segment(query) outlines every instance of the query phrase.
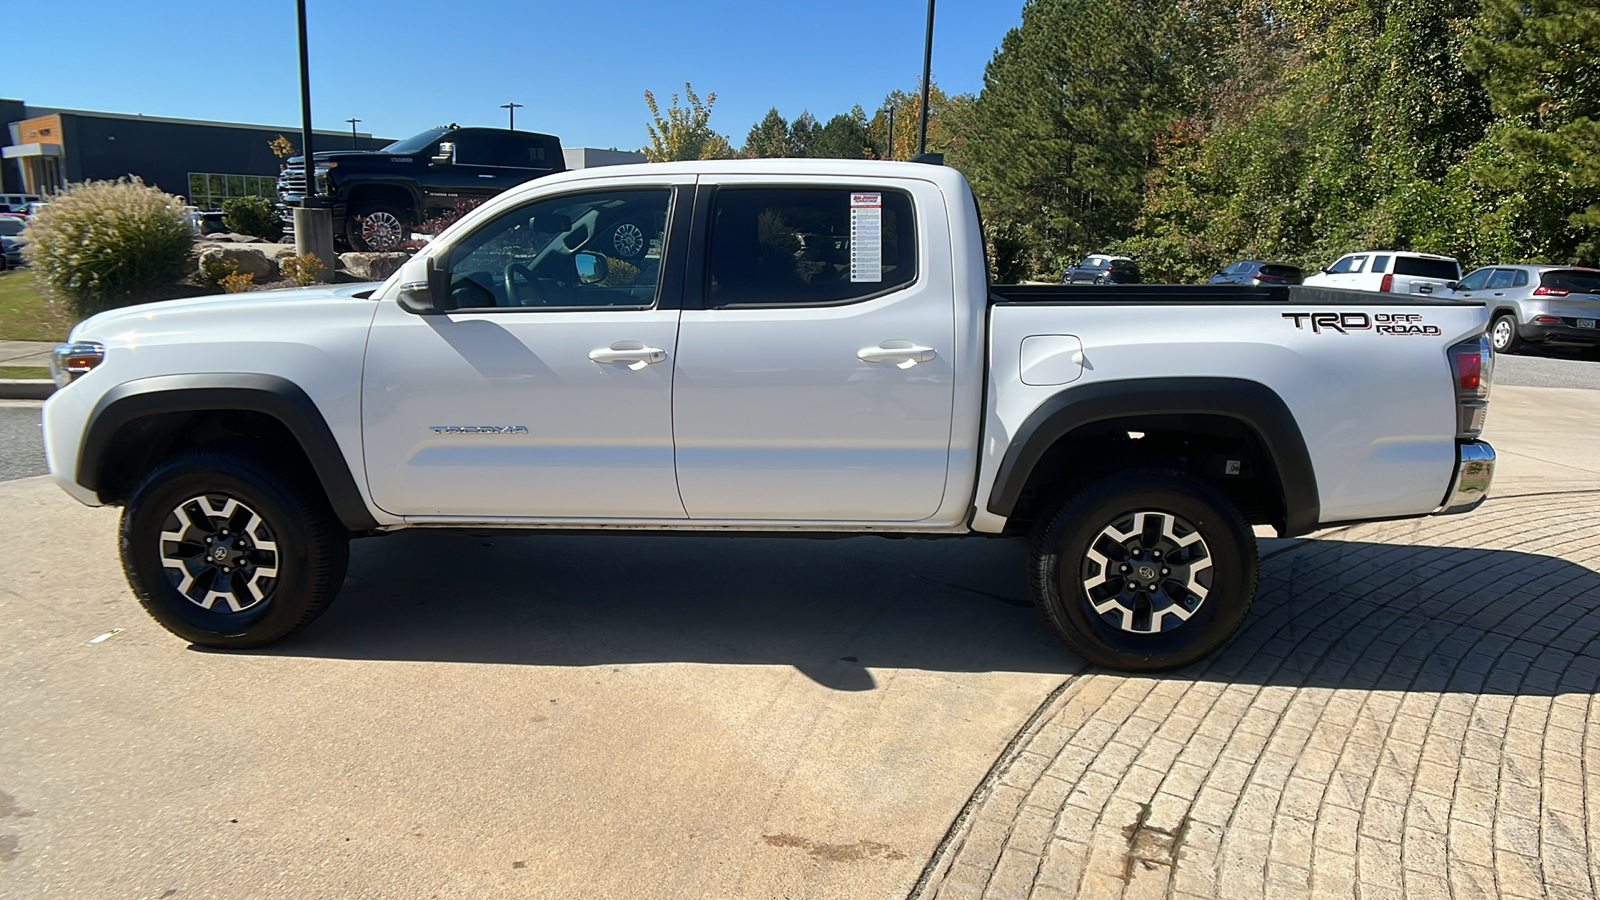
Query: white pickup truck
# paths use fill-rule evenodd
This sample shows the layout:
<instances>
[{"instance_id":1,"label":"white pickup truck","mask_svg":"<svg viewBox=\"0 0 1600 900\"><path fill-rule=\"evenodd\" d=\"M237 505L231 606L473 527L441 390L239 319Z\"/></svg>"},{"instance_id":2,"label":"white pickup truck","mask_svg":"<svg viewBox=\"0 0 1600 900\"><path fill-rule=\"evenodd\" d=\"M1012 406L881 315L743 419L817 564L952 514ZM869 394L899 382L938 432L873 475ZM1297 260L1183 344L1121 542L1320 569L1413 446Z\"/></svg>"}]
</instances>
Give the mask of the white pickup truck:
<instances>
[{"instance_id":1,"label":"white pickup truck","mask_svg":"<svg viewBox=\"0 0 1600 900\"><path fill-rule=\"evenodd\" d=\"M88 505L121 504L121 553L133 592L161 624L196 645L258 647L307 626L342 586L350 537L414 527L966 536L1031 535L1030 573L1037 604L1068 647L1097 664L1145 672L1184 665L1218 648L1239 626L1257 589L1256 524L1295 536L1337 523L1467 511L1485 499L1494 463L1482 429L1492 368L1482 305L1311 288L990 286L978 209L962 175L942 166L895 162L756 160L626 166L553 175L501 195L444 232L386 282L157 303L105 313L81 323L56 353L59 388L43 412L50 470L69 494Z\"/></svg>"}]
</instances>

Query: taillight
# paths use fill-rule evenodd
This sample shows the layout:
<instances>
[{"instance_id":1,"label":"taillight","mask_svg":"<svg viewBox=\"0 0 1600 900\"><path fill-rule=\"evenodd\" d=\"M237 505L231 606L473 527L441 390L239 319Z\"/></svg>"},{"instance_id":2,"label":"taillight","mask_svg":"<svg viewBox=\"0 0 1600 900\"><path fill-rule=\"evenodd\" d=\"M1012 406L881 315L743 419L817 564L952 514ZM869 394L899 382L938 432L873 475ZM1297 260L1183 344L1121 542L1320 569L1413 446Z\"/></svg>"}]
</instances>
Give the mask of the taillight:
<instances>
[{"instance_id":1,"label":"taillight","mask_svg":"<svg viewBox=\"0 0 1600 900\"><path fill-rule=\"evenodd\" d=\"M1564 297L1569 295L1570 291L1566 289L1554 288L1543 285L1539 285L1531 293L1536 296L1549 296Z\"/></svg>"},{"instance_id":2,"label":"taillight","mask_svg":"<svg viewBox=\"0 0 1600 900\"><path fill-rule=\"evenodd\" d=\"M1562 320L1559 317L1542 315L1535 317L1534 321L1539 324L1560 324Z\"/></svg>"},{"instance_id":3,"label":"taillight","mask_svg":"<svg viewBox=\"0 0 1600 900\"><path fill-rule=\"evenodd\" d=\"M1484 426L1492 377L1494 360L1493 351L1486 335L1476 339L1455 345L1448 352L1453 378L1458 411L1458 439L1474 439L1480 434Z\"/></svg>"},{"instance_id":4,"label":"taillight","mask_svg":"<svg viewBox=\"0 0 1600 900\"><path fill-rule=\"evenodd\" d=\"M1380 292L1391 292L1393 281L1393 273L1383 275L1380 287Z\"/></svg>"}]
</instances>

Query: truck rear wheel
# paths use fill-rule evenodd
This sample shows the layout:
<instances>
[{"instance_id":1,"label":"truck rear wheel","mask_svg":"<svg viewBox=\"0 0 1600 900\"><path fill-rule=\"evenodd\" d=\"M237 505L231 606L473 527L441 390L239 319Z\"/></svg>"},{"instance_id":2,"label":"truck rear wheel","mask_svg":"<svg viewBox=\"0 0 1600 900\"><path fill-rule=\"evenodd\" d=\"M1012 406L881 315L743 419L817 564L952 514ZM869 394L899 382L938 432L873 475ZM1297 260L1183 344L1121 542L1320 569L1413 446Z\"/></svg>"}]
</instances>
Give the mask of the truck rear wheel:
<instances>
[{"instance_id":1,"label":"truck rear wheel","mask_svg":"<svg viewBox=\"0 0 1600 900\"><path fill-rule=\"evenodd\" d=\"M1123 671L1154 672L1176 668L1204 658L1226 642L1242 622L1256 591L1258 559L1253 531L1229 499L1204 481L1169 470L1131 470L1093 482L1039 519L1031 543L1030 574L1035 602L1064 644L1091 663Z\"/></svg>"},{"instance_id":2,"label":"truck rear wheel","mask_svg":"<svg viewBox=\"0 0 1600 900\"><path fill-rule=\"evenodd\" d=\"M125 572L133 592L148 612L169 631L197 645L220 648L247 648L266 645L304 628L330 605L342 584L348 560L348 537L321 496L307 486L308 478L295 475L271 459L244 450L203 448L181 453L156 466L129 494L121 520L120 549Z\"/></svg>"},{"instance_id":3,"label":"truck rear wheel","mask_svg":"<svg viewBox=\"0 0 1600 900\"><path fill-rule=\"evenodd\" d=\"M346 219L345 238L354 250L365 252L388 252L394 250L402 243L410 238L410 217L406 210L397 204L386 202L364 203L354 209Z\"/></svg>"}]
</instances>

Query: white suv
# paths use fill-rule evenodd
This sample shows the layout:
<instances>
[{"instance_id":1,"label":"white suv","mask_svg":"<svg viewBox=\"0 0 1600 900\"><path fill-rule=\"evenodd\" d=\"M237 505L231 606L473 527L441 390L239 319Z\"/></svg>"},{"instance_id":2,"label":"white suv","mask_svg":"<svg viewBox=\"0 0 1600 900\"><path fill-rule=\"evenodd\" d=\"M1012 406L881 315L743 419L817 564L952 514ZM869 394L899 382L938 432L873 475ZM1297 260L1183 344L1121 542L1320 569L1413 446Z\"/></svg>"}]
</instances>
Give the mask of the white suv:
<instances>
[{"instance_id":1,"label":"white suv","mask_svg":"<svg viewBox=\"0 0 1600 900\"><path fill-rule=\"evenodd\" d=\"M1446 294L1461 278L1459 262L1452 257L1403 251L1363 251L1345 255L1332 265L1304 279L1304 285L1372 291L1414 294Z\"/></svg>"}]
</instances>

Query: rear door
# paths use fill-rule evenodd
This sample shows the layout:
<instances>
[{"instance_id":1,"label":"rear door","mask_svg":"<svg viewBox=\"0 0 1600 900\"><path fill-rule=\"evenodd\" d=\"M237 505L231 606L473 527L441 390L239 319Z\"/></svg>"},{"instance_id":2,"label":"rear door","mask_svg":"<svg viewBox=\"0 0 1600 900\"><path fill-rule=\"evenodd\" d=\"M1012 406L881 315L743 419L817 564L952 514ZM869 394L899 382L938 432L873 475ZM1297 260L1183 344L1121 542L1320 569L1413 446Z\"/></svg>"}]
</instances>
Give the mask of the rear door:
<instances>
[{"instance_id":1,"label":"rear door","mask_svg":"<svg viewBox=\"0 0 1600 900\"><path fill-rule=\"evenodd\" d=\"M758 177L702 176L674 380L674 427L679 491L690 518L829 522L916 521L934 516L943 497L951 438L955 323L949 230L941 192L926 182L907 180L842 181L823 177L795 177L779 188Z\"/></svg>"}]
</instances>

